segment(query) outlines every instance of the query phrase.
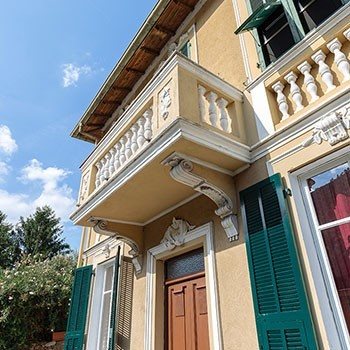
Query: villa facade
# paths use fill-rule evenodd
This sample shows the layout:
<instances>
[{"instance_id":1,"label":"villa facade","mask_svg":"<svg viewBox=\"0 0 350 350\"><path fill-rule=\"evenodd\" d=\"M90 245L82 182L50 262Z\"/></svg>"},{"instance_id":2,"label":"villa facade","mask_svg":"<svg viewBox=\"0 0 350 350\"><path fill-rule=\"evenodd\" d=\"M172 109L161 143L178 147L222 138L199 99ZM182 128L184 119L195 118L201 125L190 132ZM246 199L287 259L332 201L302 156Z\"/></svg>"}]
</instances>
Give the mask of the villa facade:
<instances>
[{"instance_id":1,"label":"villa facade","mask_svg":"<svg viewBox=\"0 0 350 350\"><path fill-rule=\"evenodd\" d=\"M347 0L159 0L72 132L72 136L96 145L81 166L82 177L77 207L70 219L83 228L78 267L76 271L64 349L205 350L309 349L350 350L350 4Z\"/></svg>"}]
</instances>

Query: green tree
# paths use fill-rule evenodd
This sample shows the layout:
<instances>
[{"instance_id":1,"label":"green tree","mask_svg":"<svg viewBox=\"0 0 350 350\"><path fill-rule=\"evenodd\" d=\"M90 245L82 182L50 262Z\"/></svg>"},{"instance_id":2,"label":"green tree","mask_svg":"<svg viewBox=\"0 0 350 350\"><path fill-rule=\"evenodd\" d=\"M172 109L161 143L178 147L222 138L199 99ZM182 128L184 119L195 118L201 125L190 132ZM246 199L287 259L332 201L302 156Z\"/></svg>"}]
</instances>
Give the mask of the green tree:
<instances>
[{"instance_id":1,"label":"green tree","mask_svg":"<svg viewBox=\"0 0 350 350\"><path fill-rule=\"evenodd\" d=\"M19 245L14 234L12 225L6 221L6 215L0 211L0 269L5 269L13 266L15 262L18 258L20 256L20 252Z\"/></svg>"},{"instance_id":2,"label":"green tree","mask_svg":"<svg viewBox=\"0 0 350 350\"><path fill-rule=\"evenodd\" d=\"M21 217L19 223L15 229L18 242L21 249L24 254L39 257L40 260L49 259L59 254L67 254L71 251L69 245L65 242L63 237L62 239L63 228L60 224L60 219L55 216L55 212L48 206L36 208L35 213L26 218Z\"/></svg>"}]
</instances>

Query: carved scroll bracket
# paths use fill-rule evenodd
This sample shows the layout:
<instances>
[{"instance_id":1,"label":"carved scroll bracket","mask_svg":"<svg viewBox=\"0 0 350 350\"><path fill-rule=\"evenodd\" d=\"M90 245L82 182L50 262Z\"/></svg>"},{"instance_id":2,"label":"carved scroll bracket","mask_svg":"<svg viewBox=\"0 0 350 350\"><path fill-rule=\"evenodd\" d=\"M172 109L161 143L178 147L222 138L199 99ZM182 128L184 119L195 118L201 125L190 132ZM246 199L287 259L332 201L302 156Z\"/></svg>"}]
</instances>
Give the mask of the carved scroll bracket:
<instances>
[{"instance_id":1,"label":"carved scroll bracket","mask_svg":"<svg viewBox=\"0 0 350 350\"><path fill-rule=\"evenodd\" d=\"M109 236L115 237L115 239L125 243L129 245L131 249L128 253L131 255L133 265L137 274L141 272L142 268L142 256L139 248L137 243L133 240L127 237L122 235L118 232L113 232L108 230L108 220L102 220L97 218L91 217L89 220L93 225L94 230L99 234Z\"/></svg>"},{"instance_id":2,"label":"carved scroll bracket","mask_svg":"<svg viewBox=\"0 0 350 350\"><path fill-rule=\"evenodd\" d=\"M238 240L239 236L237 216L233 211L233 203L231 199L223 190L211 183L210 183L205 179L193 173L193 166L192 162L176 155L174 157L168 160L165 164L171 166L170 174L173 179L179 182L191 187L196 191L205 195L215 202L218 208L215 210L215 214L221 218L221 224L230 242Z\"/></svg>"}]
</instances>

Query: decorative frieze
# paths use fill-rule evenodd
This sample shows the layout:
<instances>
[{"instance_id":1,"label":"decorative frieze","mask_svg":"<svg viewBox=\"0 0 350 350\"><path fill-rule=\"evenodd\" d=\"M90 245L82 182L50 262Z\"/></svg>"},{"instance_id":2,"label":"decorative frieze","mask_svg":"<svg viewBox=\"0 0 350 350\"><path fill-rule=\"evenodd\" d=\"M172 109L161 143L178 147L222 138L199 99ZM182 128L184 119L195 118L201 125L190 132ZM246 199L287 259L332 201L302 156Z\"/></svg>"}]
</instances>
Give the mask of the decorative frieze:
<instances>
[{"instance_id":1,"label":"decorative frieze","mask_svg":"<svg viewBox=\"0 0 350 350\"><path fill-rule=\"evenodd\" d=\"M166 120L168 117L170 112L170 108L172 103L171 92L171 90L169 86L167 86L163 88L164 89L160 92L159 99L159 109L160 115L163 120Z\"/></svg>"},{"instance_id":2,"label":"decorative frieze","mask_svg":"<svg viewBox=\"0 0 350 350\"><path fill-rule=\"evenodd\" d=\"M184 243L186 235L193 229L196 227L194 226L189 224L186 220L173 218L172 223L167 229L162 240L161 239L161 243L165 245L168 250L171 250L175 248L175 247L182 246Z\"/></svg>"},{"instance_id":3,"label":"decorative frieze","mask_svg":"<svg viewBox=\"0 0 350 350\"><path fill-rule=\"evenodd\" d=\"M307 147L314 143L320 144L324 141L328 142L332 146L348 138L349 138L350 120L350 103L338 110L327 115L316 122L313 131L312 136L306 139L302 144L303 147Z\"/></svg>"},{"instance_id":4,"label":"decorative frieze","mask_svg":"<svg viewBox=\"0 0 350 350\"><path fill-rule=\"evenodd\" d=\"M208 182L207 180L193 173L193 166L192 162L176 155L165 163L171 167L170 174L173 179L190 187L194 190L205 195L215 202L218 208L215 212L221 219L221 223L229 240L232 241L238 240L239 234L238 229L237 216L233 211L233 203L231 199L224 191L213 184Z\"/></svg>"}]
</instances>

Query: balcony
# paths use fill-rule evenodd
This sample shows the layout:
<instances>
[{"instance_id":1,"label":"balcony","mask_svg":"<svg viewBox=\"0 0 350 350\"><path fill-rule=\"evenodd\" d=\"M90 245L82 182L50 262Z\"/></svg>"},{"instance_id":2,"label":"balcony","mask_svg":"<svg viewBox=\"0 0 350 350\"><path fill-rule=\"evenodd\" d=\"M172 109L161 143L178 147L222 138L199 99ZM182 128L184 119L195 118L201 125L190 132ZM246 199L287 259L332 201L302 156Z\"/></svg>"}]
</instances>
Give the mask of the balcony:
<instances>
[{"instance_id":1,"label":"balcony","mask_svg":"<svg viewBox=\"0 0 350 350\"><path fill-rule=\"evenodd\" d=\"M174 53L155 73L152 79L100 142L82 166L82 180L77 209L72 215L73 223L88 226L92 225L91 218L102 218L111 222L143 226L165 211L180 203L187 201L200 193L206 194L202 184L208 179L215 179L213 185L219 193L223 187L228 194L233 192L232 176L250 162L249 148L246 144L244 121L242 110L242 92L208 71L178 53ZM177 165L177 170L187 172L186 180L174 171ZM218 213L222 218L226 217L225 210ZM231 199L227 199L229 207L233 205ZM218 202L218 209L223 206Z\"/></svg>"},{"instance_id":2,"label":"balcony","mask_svg":"<svg viewBox=\"0 0 350 350\"><path fill-rule=\"evenodd\" d=\"M331 28L330 32L325 34L322 38L318 37L313 41L310 39L308 43L308 49L303 51L303 57L296 60L286 68L280 70L272 77L266 80L265 84L272 101L271 105L274 116L274 122L276 129L280 129L294 120L311 113L327 102L348 93L350 86L350 64L348 59L350 52L350 28L345 29L341 27L341 22L335 24L341 29ZM330 38L329 33L335 33ZM349 12L348 6L344 11Z\"/></svg>"}]
</instances>

